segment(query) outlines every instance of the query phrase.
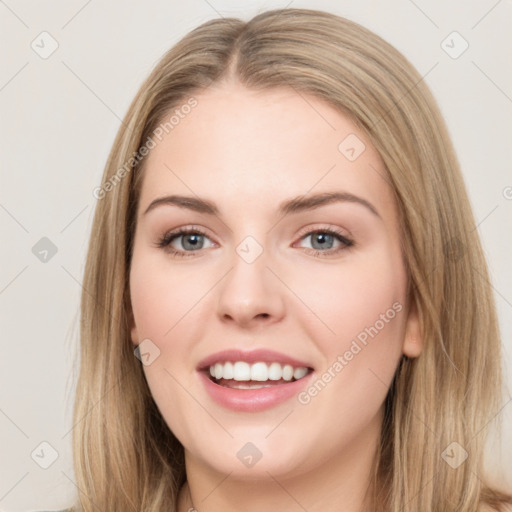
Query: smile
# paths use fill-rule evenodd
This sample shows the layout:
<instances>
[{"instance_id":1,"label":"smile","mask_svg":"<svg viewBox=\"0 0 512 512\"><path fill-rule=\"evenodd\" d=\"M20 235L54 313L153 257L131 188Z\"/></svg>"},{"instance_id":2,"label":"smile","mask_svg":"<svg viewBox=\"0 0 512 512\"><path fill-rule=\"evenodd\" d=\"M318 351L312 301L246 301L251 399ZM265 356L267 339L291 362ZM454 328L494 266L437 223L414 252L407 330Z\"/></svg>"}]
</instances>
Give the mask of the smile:
<instances>
[{"instance_id":1,"label":"smile","mask_svg":"<svg viewBox=\"0 0 512 512\"><path fill-rule=\"evenodd\" d=\"M222 407L237 412L258 412L270 409L291 399L304 390L315 374L314 369L305 362L287 355L268 350L259 350L250 351L228 350L210 355L198 364L197 371L202 384L209 398Z\"/></svg>"},{"instance_id":2,"label":"smile","mask_svg":"<svg viewBox=\"0 0 512 512\"><path fill-rule=\"evenodd\" d=\"M237 389L257 389L279 385L300 380L308 374L310 369L302 366L297 367L287 364L283 365L277 362L273 362L269 364L264 362L257 362L250 364L244 361L240 361L232 362L228 361L223 363L218 363L210 366L209 371L212 380L221 386Z\"/></svg>"}]
</instances>

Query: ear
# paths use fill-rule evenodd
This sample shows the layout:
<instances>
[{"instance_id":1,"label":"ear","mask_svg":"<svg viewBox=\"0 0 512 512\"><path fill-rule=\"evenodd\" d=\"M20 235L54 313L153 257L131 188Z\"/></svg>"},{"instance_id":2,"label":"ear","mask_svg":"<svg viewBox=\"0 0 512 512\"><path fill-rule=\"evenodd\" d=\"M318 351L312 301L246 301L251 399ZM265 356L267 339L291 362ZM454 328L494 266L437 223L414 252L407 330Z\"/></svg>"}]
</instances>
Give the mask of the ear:
<instances>
[{"instance_id":1,"label":"ear","mask_svg":"<svg viewBox=\"0 0 512 512\"><path fill-rule=\"evenodd\" d=\"M402 351L404 355L410 358L415 358L419 356L423 349L423 341L420 328L420 322L417 305L415 300L411 298L406 325L406 326Z\"/></svg>"}]
</instances>

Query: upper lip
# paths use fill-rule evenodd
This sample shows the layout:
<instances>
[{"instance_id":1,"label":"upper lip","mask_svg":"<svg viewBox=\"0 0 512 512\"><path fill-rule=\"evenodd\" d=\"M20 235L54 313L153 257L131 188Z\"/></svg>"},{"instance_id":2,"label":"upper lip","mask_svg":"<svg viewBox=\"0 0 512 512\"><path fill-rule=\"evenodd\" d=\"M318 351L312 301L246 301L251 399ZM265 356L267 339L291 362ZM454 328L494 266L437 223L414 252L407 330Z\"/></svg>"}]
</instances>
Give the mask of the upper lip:
<instances>
[{"instance_id":1,"label":"upper lip","mask_svg":"<svg viewBox=\"0 0 512 512\"><path fill-rule=\"evenodd\" d=\"M212 354L199 362L198 366L198 370L205 370L217 363L244 361L248 363L264 362L269 363L276 362L284 365L288 364L294 367L302 367L311 368L311 365L305 362L284 354L272 350L264 349L260 349L249 351L238 349L229 349Z\"/></svg>"}]
</instances>

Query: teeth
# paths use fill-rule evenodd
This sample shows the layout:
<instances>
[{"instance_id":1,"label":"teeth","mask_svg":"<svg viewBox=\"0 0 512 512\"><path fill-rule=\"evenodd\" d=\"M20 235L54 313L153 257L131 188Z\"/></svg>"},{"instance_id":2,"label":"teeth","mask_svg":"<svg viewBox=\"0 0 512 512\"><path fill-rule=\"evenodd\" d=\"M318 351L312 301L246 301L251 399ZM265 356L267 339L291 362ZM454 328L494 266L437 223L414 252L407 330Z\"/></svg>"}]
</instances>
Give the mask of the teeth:
<instances>
[{"instance_id":1,"label":"teeth","mask_svg":"<svg viewBox=\"0 0 512 512\"><path fill-rule=\"evenodd\" d=\"M308 373L308 369L303 367L299 367L294 369L293 376L296 380L298 380L303 377Z\"/></svg>"},{"instance_id":2,"label":"teeth","mask_svg":"<svg viewBox=\"0 0 512 512\"><path fill-rule=\"evenodd\" d=\"M288 381L292 380L293 376L294 369L293 368L291 365L285 365L282 370L283 378L284 380Z\"/></svg>"},{"instance_id":3,"label":"teeth","mask_svg":"<svg viewBox=\"0 0 512 512\"><path fill-rule=\"evenodd\" d=\"M209 370L211 376L218 380L223 379L229 379L237 381L257 381L261 382L270 381L277 381L282 379L286 381L297 380L306 376L308 372L308 368L304 367L294 367L287 364L285 365L275 362L269 364L262 362L258 362L251 364L241 361L220 363L210 366Z\"/></svg>"},{"instance_id":4,"label":"teeth","mask_svg":"<svg viewBox=\"0 0 512 512\"><path fill-rule=\"evenodd\" d=\"M234 367L232 363L230 362L226 362L223 367L222 374L223 378L229 379L233 379L234 377Z\"/></svg>"},{"instance_id":5,"label":"teeth","mask_svg":"<svg viewBox=\"0 0 512 512\"><path fill-rule=\"evenodd\" d=\"M233 379L237 381L243 381L250 380L250 374L251 376L250 368L249 364L245 362L235 362L234 365L234 372ZM223 378L223 371L222 374L219 378Z\"/></svg>"},{"instance_id":6,"label":"teeth","mask_svg":"<svg viewBox=\"0 0 512 512\"><path fill-rule=\"evenodd\" d=\"M281 364L275 362L270 364L268 371L268 375L269 379L274 381L279 380L282 378L282 368Z\"/></svg>"},{"instance_id":7,"label":"teeth","mask_svg":"<svg viewBox=\"0 0 512 512\"><path fill-rule=\"evenodd\" d=\"M257 381L261 381L263 382L268 380L268 368L266 364L262 362L259 362L252 365L250 369L250 380Z\"/></svg>"}]
</instances>

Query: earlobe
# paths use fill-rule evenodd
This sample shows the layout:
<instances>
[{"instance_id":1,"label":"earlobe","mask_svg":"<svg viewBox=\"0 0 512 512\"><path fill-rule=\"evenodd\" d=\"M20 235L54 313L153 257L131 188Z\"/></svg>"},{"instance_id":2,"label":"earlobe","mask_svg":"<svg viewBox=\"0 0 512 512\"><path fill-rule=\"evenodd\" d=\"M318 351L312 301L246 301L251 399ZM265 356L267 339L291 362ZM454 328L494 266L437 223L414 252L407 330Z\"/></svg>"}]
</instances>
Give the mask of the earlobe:
<instances>
[{"instance_id":1,"label":"earlobe","mask_svg":"<svg viewBox=\"0 0 512 512\"><path fill-rule=\"evenodd\" d=\"M415 300L412 298L409 308L402 351L404 355L410 358L416 358L421 354L423 347L423 341L420 326L420 321L418 311Z\"/></svg>"}]
</instances>

